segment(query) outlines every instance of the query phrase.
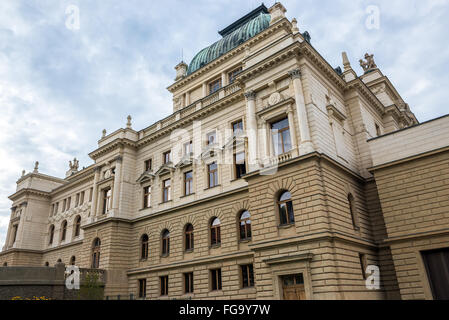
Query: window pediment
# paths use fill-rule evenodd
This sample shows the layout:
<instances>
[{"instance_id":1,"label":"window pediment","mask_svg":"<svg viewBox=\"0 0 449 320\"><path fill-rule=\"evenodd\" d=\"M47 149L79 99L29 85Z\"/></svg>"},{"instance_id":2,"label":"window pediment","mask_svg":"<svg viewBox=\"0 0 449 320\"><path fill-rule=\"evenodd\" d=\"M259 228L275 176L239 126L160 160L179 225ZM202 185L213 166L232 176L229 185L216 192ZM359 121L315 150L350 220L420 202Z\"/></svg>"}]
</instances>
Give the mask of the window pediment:
<instances>
[{"instance_id":1,"label":"window pediment","mask_svg":"<svg viewBox=\"0 0 449 320\"><path fill-rule=\"evenodd\" d=\"M153 181L155 175L150 172L144 172L137 180L136 182L141 184L149 181Z\"/></svg>"},{"instance_id":2,"label":"window pediment","mask_svg":"<svg viewBox=\"0 0 449 320\"><path fill-rule=\"evenodd\" d=\"M164 164L159 168L155 174L155 176L160 176L172 173L173 172L175 168L173 167L171 161L170 163Z\"/></svg>"}]
</instances>

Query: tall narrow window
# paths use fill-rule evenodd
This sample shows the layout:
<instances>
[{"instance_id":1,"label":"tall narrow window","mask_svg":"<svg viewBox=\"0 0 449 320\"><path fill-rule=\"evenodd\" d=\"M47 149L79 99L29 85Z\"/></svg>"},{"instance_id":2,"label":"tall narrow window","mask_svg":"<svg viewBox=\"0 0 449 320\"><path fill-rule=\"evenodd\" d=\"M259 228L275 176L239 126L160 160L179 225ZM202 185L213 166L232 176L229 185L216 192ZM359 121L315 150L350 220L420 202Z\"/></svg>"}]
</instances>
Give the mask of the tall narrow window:
<instances>
[{"instance_id":1,"label":"tall narrow window","mask_svg":"<svg viewBox=\"0 0 449 320\"><path fill-rule=\"evenodd\" d=\"M67 221L63 221L61 227L61 241L65 241L66 237L67 225Z\"/></svg>"},{"instance_id":2,"label":"tall narrow window","mask_svg":"<svg viewBox=\"0 0 449 320\"><path fill-rule=\"evenodd\" d=\"M67 206L66 210L69 210L71 207L71 197L69 197L67 201Z\"/></svg>"},{"instance_id":3,"label":"tall narrow window","mask_svg":"<svg viewBox=\"0 0 449 320\"><path fill-rule=\"evenodd\" d=\"M241 179L244 174L245 176L246 172L246 168L245 155L245 151L237 153L234 154L235 172L235 178L237 179Z\"/></svg>"},{"instance_id":4,"label":"tall narrow window","mask_svg":"<svg viewBox=\"0 0 449 320\"><path fill-rule=\"evenodd\" d=\"M192 141L189 142L184 144L184 156L188 157L193 155L193 146Z\"/></svg>"},{"instance_id":5,"label":"tall narrow window","mask_svg":"<svg viewBox=\"0 0 449 320\"><path fill-rule=\"evenodd\" d=\"M289 152L292 148L290 133L288 118L282 120L271 124L272 136L273 143L275 155L280 155Z\"/></svg>"},{"instance_id":6,"label":"tall narrow window","mask_svg":"<svg viewBox=\"0 0 449 320\"><path fill-rule=\"evenodd\" d=\"M85 191L82 191L80 195L80 205L83 205L84 203Z\"/></svg>"},{"instance_id":7,"label":"tall narrow window","mask_svg":"<svg viewBox=\"0 0 449 320\"><path fill-rule=\"evenodd\" d=\"M143 208L150 208L151 206L151 186L148 186L144 188L143 193L144 194L143 201Z\"/></svg>"},{"instance_id":8,"label":"tall narrow window","mask_svg":"<svg viewBox=\"0 0 449 320\"><path fill-rule=\"evenodd\" d=\"M186 251L190 251L194 249L194 229L192 224L187 224L185 228L185 249Z\"/></svg>"},{"instance_id":9,"label":"tall narrow window","mask_svg":"<svg viewBox=\"0 0 449 320\"><path fill-rule=\"evenodd\" d=\"M67 201L65 198L63 201L62 212L65 212L66 208Z\"/></svg>"},{"instance_id":10,"label":"tall narrow window","mask_svg":"<svg viewBox=\"0 0 449 320\"><path fill-rule=\"evenodd\" d=\"M13 236L12 243L13 245L16 241L17 237L18 226L17 224L13 226Z\"/></svg>"},{"instance_id":11,"label":"tall narrow window","mask_svg":"<svg viewBox=\"0 0 449 320\"><path fill-rule=\"evenodd\" d=\"M221 242L221 222L219 218L213 218L211 222L210 229L211 241L211 245L214 246L219 245Z\"/></svg>"},{"instance_id":12,"label":"tall narrow window","mask_svg":"<svg viewBox=\"0 0 449 320\"><path fill-rule=\"evenodd\" d=\"M162 255L164 256L168 256L170 251L170 234L168 230L166 229L165 229L162 234Z\"/></svg>"},{"instance_id":13,"label":"tall narrow window","mask_svg":"<svg viewBox=\"0 0 449 320\"><path fill-rule=\"evenodd\" d=\"M219 90L222 86L221 78L218 79L213 81L209 83L209 94L211 94Z\"/></svg>"},{"instance_id":14,"label":"tall narrow window","mask_svg":"<svg viewBox=\"0 0 449 320\"><path fill-rule=\"evenodd\" d=\"M222 284L221 273L221 269L214 269L210 271L211 277L211 290L214 291L218 290L222 290Z\"/></svg>"},{"instance_id":15,"label":"tall narrow window","mask_svg":"<svg viewBox=\"0 0 449 320\"><path fill-rule=\"evenodd\" d=\"M76 262L76 260L75 256L72 256L70 260L70 265L74 266Z\"/></svg>"},{"instance_id":16,"label":"tall narrow window","mask_svg":"<svg viewBox=\"0 0 449 320\"><path fill-rule=\"evenodd\" d=\"M79 192L77 195L76 193L75 203L75 207L78 207L79 206L80 194Z\"/></svg>"},{"instance_id":17,"label":"tall narrow window","mask_svg":"<svg viewBox=\"0 0 449 320\"><path fill-rule=\"evenodd\" d=\"M145 298L146 296L146 279L139 279L139 298Z\"/></svg>"},{"instance_id":18,"label":"tall narrow window","mask_svg":"<svg viewBox=\"0 0 449 320\"><path fill-rule=\"evenodd\" d=\"M171 180L169 179L163 181L163 197L162 202L167 202L171 200Z\"/></svg>"},{"instance_id":19,"label":"tall narrow window","mask_svg":"<svg viewBox=\"0 0 449 320\"><path fill-rule=\"evenodd\" d=\"M241 72L242 68L240 67L236 69L230 72L229 71L228 78L229 84L232 84L235 80L237 75Z\"/></svg>"},{"instance_id":20,"label":"tall narrow window","mask_svg":"<svg viewBox=\"0 0 449 320\"><path fill-rule=\"evenodd\" d=\"M184 292L185 294L192 293L194 292L193 277L193 272L189 272L191 273L184 273Z\"/></svg>"},{"instance_id":21,"label":"tall narrow window","mask_svg":"<svg viewBox=\"0 0 449 320\"><path fill-rule=\"evenodd\" d=\"M49 245L53 244L54 232L55 228L54 225L51 225L49 231Z\"/></svg>"},{"instance_id":22,"label":"tall narrow window","mask_svg":"<svg viewBox=\"0 0 449 320\"><path fill-rule=\"evenodd\" d=\"M74 237L76 237L80 236L81 219L80 215L79 217L78 215L75 219L74 230Z\"/></svg>"},{"instance_id":23,"label":"tall narrow window","mask_svg":"<svg viewBox=\"0 0 449 320\"><path fill-rule=\"evenodd\" d=\"M59 202L57 202L55 206L55 210L54 214L57 214L59 209Z\"/></svg>"},{"instance_id":24,"label":"tall narrow window","mask_svg":"<svg viewBox=\"0 0 449 320\"><path fill-rule=\"evenodd\" d=\"M161 277L160 278L160 295L163 296L164 296L168 295L168 276L163 276Z\"/></svg>"},{"instance_id":25,"label":"tall narrow window","mask_svg":"<svg viewBox=\"0 0 449 320\"><path fill-rule=\"evenodd\" d=\"M185 187L185 196L187 196L193 194L193 172L191 171L184 173Z\"/></svg>"},{"instance_id":26,"label":"tall narrow window","mask_svg":"<svg viewBox=\"0 0 449 320\"><path fill-rule=\"evenodd\" d=\"M249 211L245 211L241 213L239 221L240 233L240 239L243 240L250 240L252 236L251 231L251 217Z\"/></svg>"},{"instance_id":27,"label":"tall narrow window","mask_svg":"<svg viewBox=\"0 0 449 320\"><path fill-rule=\"evenodd\" d=\"M254 287L254 278L253 265L251 264L247 265L243 265L241 266L242 284L242 288Z\"/></svg>"},{"instance_id":28,"label":"tall narrow window","mask_svg":"<svg viewBox=\"0 0 449 320\"><path fill-rule=\"evenodd\" d=\"M167 164L171 162L171 151L168 151L164 153L163 156L163 163L166 164Z\"/></svg>"},{"instance_id":29,"label":"tall narrow window","mask_svg":"<svg viewBox=\"0 0 449 320\"><path fill-rule=\"evenodd\" d=\"M93 198L93 188L90 188L89 197L89 202L91 202Z\"/></svg>"},{"instance_id":30,"label":"tall narrow window","mask_svg":"<svg viewBox=\"0 0 449 320\"><path fill-rule=\"evenodd\" d=\"M294 217L293 206L290 192L287 191L282 193L278 201L278 206L280 222L280 225L286 225L294 223Z\"/></svg>"},{"instance_id":31,"label":"tall narrow window","mask_svg":"<svg viewBox=\"0 0 449 320\"><path fill-rule=\"evenodd\" d=\"M145 172L148 172L152 170L152 159L149 159L145 161L144 164L144 168Z\"/></svg>"},{"instance_id":32,"label":"tall narrow window","mask_svg":"<svg viewBox=\"0 0 449 320\"><path fill-rule=\"evenodd\" d=\"M352 194L348 194L348 202L350 211L351 219L353 226L353 227L355 230L359 230L360 229L358 223L357 214L356 216L355 200Z\"/></svg>"},{"instance_id":33,"label":"tall narrow window","mask_svg":"<svg viewBox=\"0 0 449 320\"><path fill-rule=\"evenodd\" d=\"M110 211L111 207L111 200L112 192L111 188L106 188L108 189L103 190L103 205L102 212L103 214L107 214Z\"/></svg>"},{"instance_id":34,"label":"tall narrow window","mask_svg":"<svg viewBox=\"0 0 449 320\"><path fill-rule=\"evenodd\" d=\"M147 260L148 258L148 250L149 238L147 234L143 234L141 238L141 260Z\"/></svg>"},{"instance_id":35,"label":"tall narrow window","mask_svg":"<svg viewBox=\"0 0 449 320\"><path fill-rule=\"evenodd\" d=\"M99 238L97 238L93 241L92 252L92 261L91 265L92 269L98 269L100 264L100 250L101 242Z\"/></svg>"},{"instance_id":36,"label":"tall narrow window","mask_svg":"<svg viewBox=\"0 0 449 320\"><path fill-rule=\"evenodd\" d=\"M214 162L210 164L209 163L208 168L209 184L209 188L212 188L218 186L218 167L216 162Z\"/></svg>"},{"instance_id":37,"label":"tall narrow window","mask_svg":"<svg viewBox=\"0 0 449 320\"><path fill-rule=\"evenodd\" d=\"M232 124L233 134L233 136L237 136L243 133L243 124L242 120L240 120Z\"/></svg>"}]
</instances>

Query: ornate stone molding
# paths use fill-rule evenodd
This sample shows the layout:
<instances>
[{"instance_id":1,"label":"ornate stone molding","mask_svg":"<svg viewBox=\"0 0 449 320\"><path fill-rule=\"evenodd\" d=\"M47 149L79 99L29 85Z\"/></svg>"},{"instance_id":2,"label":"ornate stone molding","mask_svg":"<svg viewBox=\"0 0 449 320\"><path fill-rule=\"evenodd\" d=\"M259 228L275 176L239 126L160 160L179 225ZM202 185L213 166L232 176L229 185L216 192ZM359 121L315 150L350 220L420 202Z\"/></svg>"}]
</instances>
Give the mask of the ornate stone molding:
<instances>
[{"instance_id":1,"label":"ornate stone molding","mask_svg":"<svg viewBox=\"0 0 449 320\"><path fill-rule=\"evenodd\" d=\"M298 68L299 69L295 69L288 72L289 76L294 80L295 79L300 79L301 75L301 70Z\"/></svg>"},{"instance_id":2,"label":"ornate stone molding","mask_svg":"<svg viewBox=\"0 0 449 320\"><path fill-rule=\"evenodd\" d=\"M244 96L245 96L247 100L252 101L250 100L255 100L256 98L256 93L253 91L249 91L245 93Z\"/></svg>"}]
</instances>

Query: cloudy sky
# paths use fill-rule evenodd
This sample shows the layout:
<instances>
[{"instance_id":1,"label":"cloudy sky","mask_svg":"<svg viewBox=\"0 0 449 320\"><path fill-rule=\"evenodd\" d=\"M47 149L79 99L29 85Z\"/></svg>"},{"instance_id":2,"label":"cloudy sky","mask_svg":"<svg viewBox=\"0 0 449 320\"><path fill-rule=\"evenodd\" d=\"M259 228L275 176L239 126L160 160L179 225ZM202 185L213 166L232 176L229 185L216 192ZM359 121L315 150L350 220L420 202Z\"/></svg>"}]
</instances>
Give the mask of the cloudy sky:
<instances>
[{"instance_id":1,"label":"cloudy sky","mask_svg":"<svg viewBox=\"0 0 449 320\"><path fill-rule=\"evenodd\" d=\"M183 58L187 63L200 50L219 39L217 32L259 5L259 0L191 0L187 1L99 0L0 0L0 249L4 242L9 219L11 203L6 197L15 192L15 183L23 170L31 171L35 160L40 160L40 172L63 177L71 158L79 157L81 167L92 164L87 154L94 150L104 128L109 132L125 125L127 114L133 115L133 128L141 129L170 114L172 109L171 97L166 89L173 81L175 73L173 67ZM449 0L410 1L283 0L289 18L297 17L301 31L310 31L314 47L335 67L341 64L341 51L347 51L354 69L361 73L358 61L366 52L374 53L377 64L390 79L411 107L421 122L447 113L447 89L449 85L449 21ZM73 5L79 9L79 29L74 16ZM379 23L368 23L375 12L379 13ZM270 7L275 1L264 1Z\"/></svg>"}]
</instances>

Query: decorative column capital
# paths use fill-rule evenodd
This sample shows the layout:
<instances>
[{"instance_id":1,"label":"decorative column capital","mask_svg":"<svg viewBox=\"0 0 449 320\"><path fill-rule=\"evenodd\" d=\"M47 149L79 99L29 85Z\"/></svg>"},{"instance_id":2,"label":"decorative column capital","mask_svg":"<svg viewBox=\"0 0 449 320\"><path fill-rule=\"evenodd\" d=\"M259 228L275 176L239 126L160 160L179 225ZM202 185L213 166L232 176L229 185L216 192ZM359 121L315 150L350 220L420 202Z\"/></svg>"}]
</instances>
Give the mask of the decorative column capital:
<instances>
[{"instance_id":1,"label":"decorative column capital","mask_svg":"<svg viewBox=\"0 0 449 320\"><path fill-rule=\"evenodd\" d=\"M288 72L289 76L294 80L295 79L300 79L301 75L301 72L299 68L297 69L295 69Z\"/></svg>"},{"instance_id":2,"label":"decorative column capital","mask_svg":"<svg viewBox=\"0 0 449 320\"><path fill-rule=\"evenodd\" d=\"M123 159L124 158L120 155L116 157L115 160L116 162L121 163L122 163Z\"/></svg>"},{"instance_id":3,"label":"decorative column capital","mask_svg":"<svg viewBox=\"0 0 449 320\"><path fill-rule=\"evenodd\" d=\"M249 91L244 94L247 100L255 100L256 96L256 93L253 91Z\"/></svg>"}]
</instances>

